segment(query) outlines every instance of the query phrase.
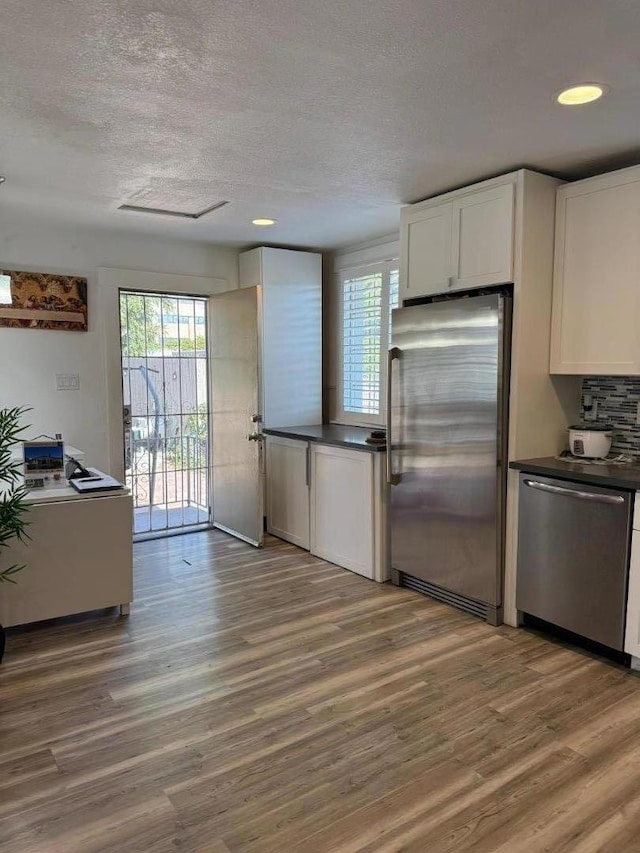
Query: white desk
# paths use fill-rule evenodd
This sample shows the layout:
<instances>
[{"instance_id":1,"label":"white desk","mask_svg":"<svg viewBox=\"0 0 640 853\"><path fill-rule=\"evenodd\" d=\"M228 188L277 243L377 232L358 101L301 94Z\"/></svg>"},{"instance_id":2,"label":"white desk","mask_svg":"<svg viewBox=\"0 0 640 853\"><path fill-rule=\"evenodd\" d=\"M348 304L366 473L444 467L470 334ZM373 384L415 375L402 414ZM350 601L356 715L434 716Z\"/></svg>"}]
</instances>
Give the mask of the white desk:
<instances>
[{"instance_id":1,"label":"white desk","mask_svg":"<svg viewBox=\"0 0 640 853\"><path fill-rule=\"evenodd\" d=\"M2 567L22 563L26 567L15 576L17 584L3 584L0 588L0 623L7 627L119 605L123 614L127 614L133 597L132 546L132 499L127 489L86 495L78 493L70 487L31 491L28 532L31 538L26 544L14 543L2 553Z\"/></svg>"}]
</instances>

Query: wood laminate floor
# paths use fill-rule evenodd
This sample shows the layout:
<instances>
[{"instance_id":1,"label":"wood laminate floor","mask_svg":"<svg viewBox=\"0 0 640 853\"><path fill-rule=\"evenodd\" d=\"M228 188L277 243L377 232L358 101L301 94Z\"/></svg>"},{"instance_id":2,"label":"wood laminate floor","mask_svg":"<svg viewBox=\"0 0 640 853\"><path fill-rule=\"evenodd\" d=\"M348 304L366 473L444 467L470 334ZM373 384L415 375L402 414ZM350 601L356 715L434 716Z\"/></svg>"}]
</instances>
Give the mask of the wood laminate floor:
<instances>
[{"instance_id":1,"label":"wood laminate floor","mask_svg":"<svg viewBox=\"0 0 640 853\"><path fill-rule=\"evenodd\" d=\"M129 620L112 614L46 625L10 635L8 656L0 671L0 850L4 853L308 853L389 851L503 853L640 851L640 680L632 674L520 630L490 627L465 614L406 591L374 584L271 538L261 552L214 531L136 545L136 600Z\"/></svg>"}]
</instances>

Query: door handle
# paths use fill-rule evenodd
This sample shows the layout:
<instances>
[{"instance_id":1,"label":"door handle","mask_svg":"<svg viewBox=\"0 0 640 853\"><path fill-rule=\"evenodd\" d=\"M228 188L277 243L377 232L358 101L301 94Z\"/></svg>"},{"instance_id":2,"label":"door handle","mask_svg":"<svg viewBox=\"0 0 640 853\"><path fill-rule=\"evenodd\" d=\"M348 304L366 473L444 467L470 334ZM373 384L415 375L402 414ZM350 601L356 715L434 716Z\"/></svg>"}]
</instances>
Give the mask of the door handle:
<instances>
[{"instance_id":1,"label":"door handle","mask_svg":"<svg viewBox=\"0 0 640 853\"><path fill-rule=\"evenodd\" d=\"M596 493L587 492L580 490L575 490L533 480L526 479L522 482L529 487L541 491L582 500L606 504L621 504L625 502L625 497L621 495L607 495Z\"/></svg>"},{"instance_id":2,"label":"door handle","mask_svg":"<svg viewBox=\"0 0 640 853\"><path fill-rule=\"evenodd\" d=\"M386 414L387 440L386 463L387 475L387 483L390 485L397 485L400 481L400 475L394 474L393 469L392 409L392 369L393 361L400 358L400 349L397 347L391 347L388 352L387 369L387 410Z\"/></svg>"}]
</instances>

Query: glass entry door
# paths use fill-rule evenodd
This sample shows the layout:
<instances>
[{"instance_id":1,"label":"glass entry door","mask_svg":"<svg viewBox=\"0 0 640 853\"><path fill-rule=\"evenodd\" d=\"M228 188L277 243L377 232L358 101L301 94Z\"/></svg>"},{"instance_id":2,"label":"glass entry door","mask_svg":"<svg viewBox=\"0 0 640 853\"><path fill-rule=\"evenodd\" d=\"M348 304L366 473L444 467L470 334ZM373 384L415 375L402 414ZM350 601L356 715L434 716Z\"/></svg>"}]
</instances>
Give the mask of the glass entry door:
<instances>
[{"instance_id":1,"label":"glass entry door","mask_svg":"<svg viewBox=\"0 0 640 853\"><path fill-rule=\"evenodd\" d=\"M120 291L121 342L124 411L123 416L126 482L132 493L134 505L134 534L138 536L175 532L210 525L211 518L209 473L210 425L208 370L207 300L202 298Z\"/></svg>"}]
</instances>

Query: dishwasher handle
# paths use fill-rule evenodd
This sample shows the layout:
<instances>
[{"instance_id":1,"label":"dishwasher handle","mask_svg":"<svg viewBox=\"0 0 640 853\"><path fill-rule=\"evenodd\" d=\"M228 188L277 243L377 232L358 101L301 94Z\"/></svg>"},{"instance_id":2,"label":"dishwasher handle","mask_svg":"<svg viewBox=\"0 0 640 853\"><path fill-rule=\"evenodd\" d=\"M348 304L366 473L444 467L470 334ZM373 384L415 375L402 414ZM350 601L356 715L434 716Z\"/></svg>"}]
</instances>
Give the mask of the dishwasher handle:
<instances>
[{"instance_id":1,"label":"dishwasher handle","mask_svg":"<svg viewBox=\"0 0 640 853\"><path fill-rule=\"evenodd\" d=\"M531 488L550 493L598 503L609 504L623 504L627 498L621 495L609 495L578 490L563 487L528 479L524 479L524 484Z\"/></svg>"}]
</instances>

